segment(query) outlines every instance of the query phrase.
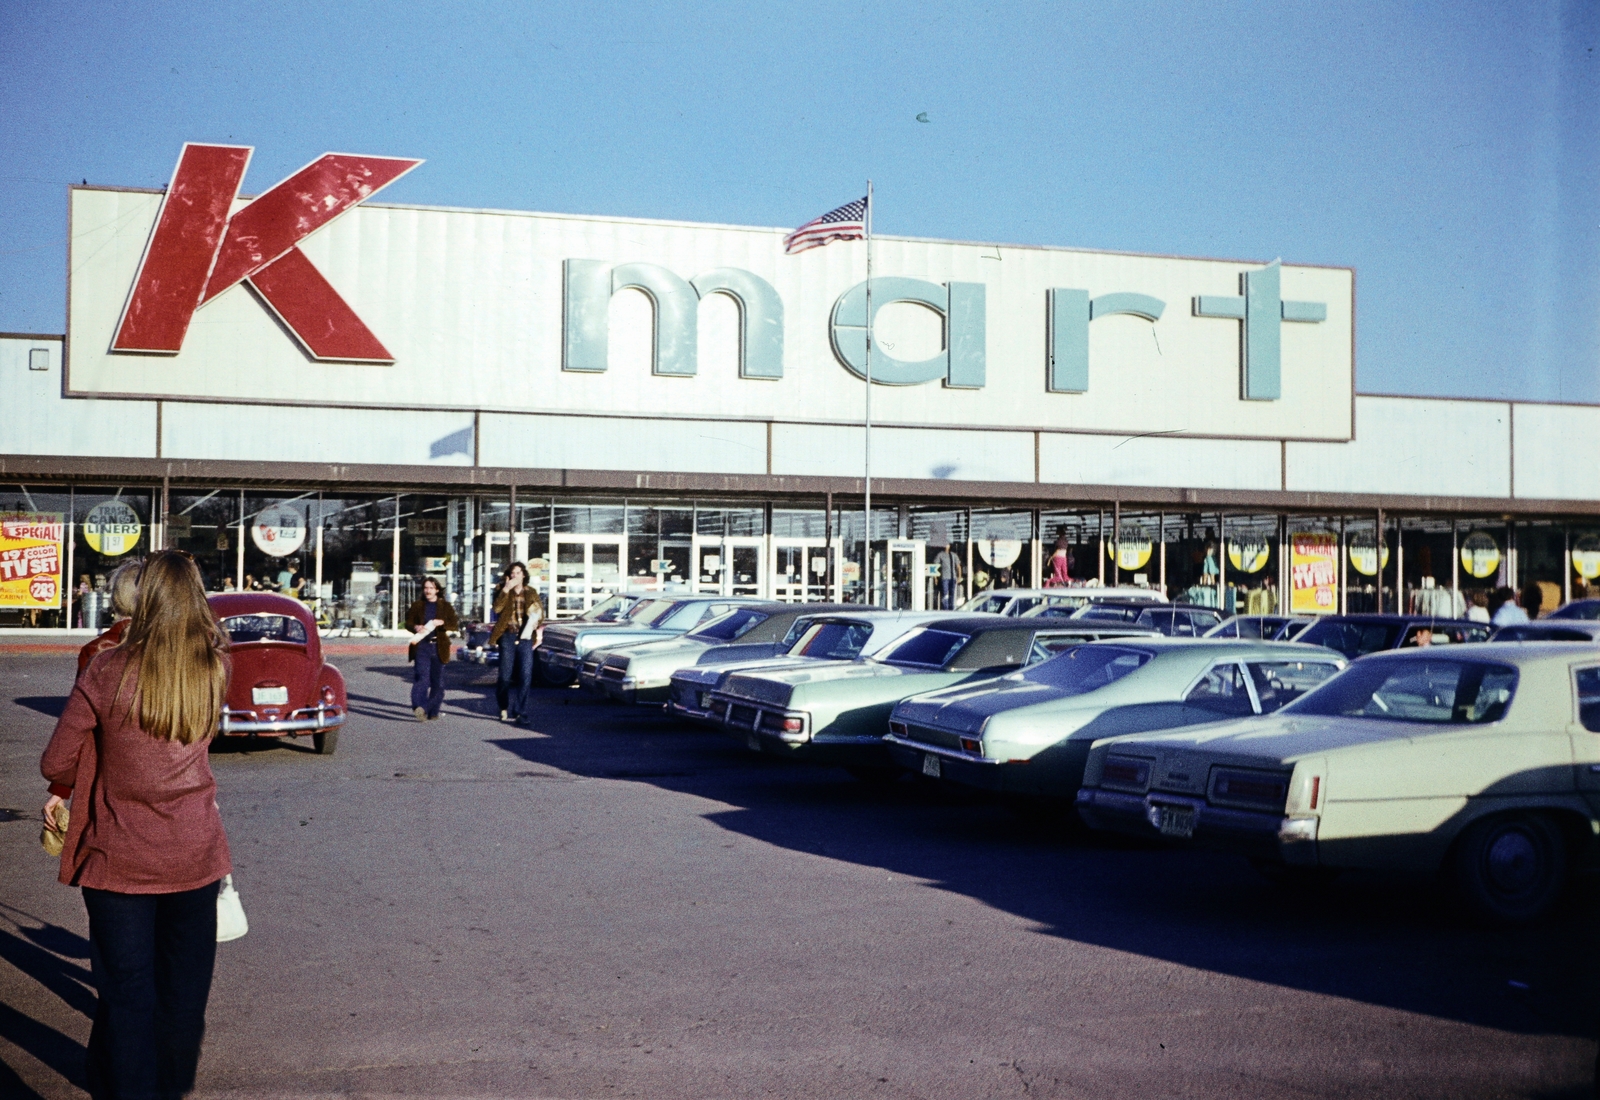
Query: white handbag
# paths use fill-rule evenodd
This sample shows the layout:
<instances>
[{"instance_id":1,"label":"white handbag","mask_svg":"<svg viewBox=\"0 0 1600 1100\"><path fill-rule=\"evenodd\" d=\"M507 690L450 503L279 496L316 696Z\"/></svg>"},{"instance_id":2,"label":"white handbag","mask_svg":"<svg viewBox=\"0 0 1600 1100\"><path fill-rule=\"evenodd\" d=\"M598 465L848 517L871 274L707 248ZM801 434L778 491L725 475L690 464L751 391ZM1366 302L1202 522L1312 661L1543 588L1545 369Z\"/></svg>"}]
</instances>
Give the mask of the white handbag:
<instances>
[{"instance_id":1,"label":"white handbag","mask_svg":"<svg viewBox=\"0 0 1600 1100\"><path fill-rule=\"evenodd\" d=\"M228 942L243 937L248 931L248 922L240 896L234 886L231 873L224 877L217 898L217 942Z\"/></svg>"}]
</instances>

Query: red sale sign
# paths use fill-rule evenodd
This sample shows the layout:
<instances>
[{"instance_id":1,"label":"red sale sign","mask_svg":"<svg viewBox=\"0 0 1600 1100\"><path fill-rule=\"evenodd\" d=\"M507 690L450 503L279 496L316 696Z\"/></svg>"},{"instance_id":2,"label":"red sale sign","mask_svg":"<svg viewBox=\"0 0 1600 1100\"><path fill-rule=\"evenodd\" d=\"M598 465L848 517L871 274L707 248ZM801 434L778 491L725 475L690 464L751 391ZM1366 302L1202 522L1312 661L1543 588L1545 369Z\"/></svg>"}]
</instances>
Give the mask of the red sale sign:
<instances>
[{"instance_id":1,"label":"red sale sign","mask_svg":"<svg viewBox=\"0 0 1600 1100\"><path fill-rule=\"evenodd\" d=\"M1338 595L1338 558L1337 535L1324 532L1296 532L1291 535L1291 555L1290 562L1291 596L1290 609L1292 614L1328 614L1337 611Z\"/></svg>"}]
</instances>

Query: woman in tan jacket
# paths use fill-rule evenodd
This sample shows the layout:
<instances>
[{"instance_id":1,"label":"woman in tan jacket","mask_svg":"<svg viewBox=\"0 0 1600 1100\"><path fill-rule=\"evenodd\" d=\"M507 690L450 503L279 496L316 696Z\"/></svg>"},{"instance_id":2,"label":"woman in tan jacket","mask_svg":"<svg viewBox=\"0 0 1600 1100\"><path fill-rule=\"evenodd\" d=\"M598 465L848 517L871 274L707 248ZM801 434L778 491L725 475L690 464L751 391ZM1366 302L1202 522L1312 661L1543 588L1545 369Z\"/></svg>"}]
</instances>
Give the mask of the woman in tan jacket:
<instances>
[{"instance_id":1,"label":"woman in tan jacket","mask_svg":"<svg viewBox=\"0 0 1600 1100\"><path fill-rule=\"evenodd\" d=\"M442 666L449 661L451 652L449 635L460 630L458 616L450 603L443 598L438 582L431 576L422 582L422 594L408 609L405 624L413 633L408 655L414 666L411 700L414 715L419 720L433 720L438 719L443 700Z\"/></svg>"},{"instance_id":2,"label":"woman in tan jacket","mask_svg":"<svg viewBox=\"0 0 1600 1100\"><path fill-rule=\"evenodd\" d=\"M496 619L488 643L490 647L498 645L498 669L497 698L500 720L504 722L520 719L531 689L533 669L533 653L545 611L537 593L529 583L526 565L514 561L508 566L492 606Z\"/></svg>"}]
</instances>

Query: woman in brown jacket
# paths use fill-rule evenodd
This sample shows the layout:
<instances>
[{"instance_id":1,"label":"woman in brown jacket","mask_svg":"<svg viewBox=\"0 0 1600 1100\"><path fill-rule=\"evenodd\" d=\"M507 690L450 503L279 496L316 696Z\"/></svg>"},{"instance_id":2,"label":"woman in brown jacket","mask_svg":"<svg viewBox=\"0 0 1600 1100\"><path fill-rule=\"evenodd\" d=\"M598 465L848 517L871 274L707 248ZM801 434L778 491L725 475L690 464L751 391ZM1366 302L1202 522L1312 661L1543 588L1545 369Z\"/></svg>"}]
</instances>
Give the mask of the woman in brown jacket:
<instances>
[{"instance_id":1,"label":"woman in brown jacket","mask_svg":"<svg viewBox=\"0 0 1600 1100\"><path fill-rule=\"evenodd\" d=\"M534 653L544 614L541 599L529 582L526 566L521 562L512 562L507 568L493 605L495 623L487 644L498 649L497 699L502 723L519 719L526 705L532 682Z\"/></svg>"},{"instance_id":2,"label":"woman in brown jacket","mask_svg":"<svg viewBox=\"0 0 1600 1100\"><path fill-rule=\"evenodd\" d=\"M44 808L47 824L56 825L55 811L67 797L74 803L61 857L60 882L81 888L89 919L92 975L99 995L87 1052L90 1096L177 1096L193 1088L215 958L218 881L232 869L207 753L225 697L229 672L226 637L210 611L199 572L186 553L162 550L149 558L139 579L137 604L120 645L96 655L78 679L40 764L51 794Z\"/></svg>"},{"instance_id":3,"label":"woman in brown jacket","mask_svg":"<svg viewBox=\"0 0 1600 1100\"><path fill-rule=\"evenodd\" d=\"M413 602L407 613L405 625L413 634L408 653L414 667L411 701L414 715L419 720L434 720L438 718L443 700L442 667L449 661L451 649L449 635L460 630L459 617L449 602L443 599L438 582L431 576L422 581L422 596Z\"/></svg>"}]
</instances>

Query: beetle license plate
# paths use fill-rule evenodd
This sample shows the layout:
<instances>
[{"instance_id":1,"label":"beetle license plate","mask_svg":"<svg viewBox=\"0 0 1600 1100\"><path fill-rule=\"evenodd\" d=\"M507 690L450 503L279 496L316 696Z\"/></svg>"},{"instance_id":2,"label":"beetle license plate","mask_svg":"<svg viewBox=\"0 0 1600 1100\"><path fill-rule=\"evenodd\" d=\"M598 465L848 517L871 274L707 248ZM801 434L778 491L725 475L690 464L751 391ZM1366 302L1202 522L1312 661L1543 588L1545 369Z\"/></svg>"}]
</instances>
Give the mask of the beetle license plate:
<instances>
[{"instance_id":1,"label":"beetle license plate","mask_svg":"<svg viewBox=\"0 0 1600 1100\"><path fill-rule=\"evenodd\" d=\"M1159 831L1163 836L1187 839L1193 837L1196 815L1193 808L1162 805L1156 807L1157 825Z\"/></svg>"},{"instance_id":2,"label":"beetle license plate","mask_svg":"<svg viewBox=\"0 0 1600 1100\"><path fill-rule=\"evenodd\" d=\"M761 748L760 740L754 733L747 734L747 746L751 751L760 752Z\"/></svg>"},{"instance_id":3,"label":"beetle license plate","mask_svg":"<svg viewBox=\"0 0 1600 1100\"><path fill-rule=\"evenodd\" d=\"M277 686L275 687L253 687L252 692L252 703L259 705L269 705L274 704L283 705L288 703L288 691L286 686Z\"/></svg>"},{"instance_id":4,"label":"beetle license plate","mask_svg":"<svg viewBox=\"0 0 1600 1100\"><path fill-rule=\"evenodd\" d=\"M933 778L941 778L941 762L938 756L931 754L924 754L921 769L923 775Z\"/></svg>"}]
</instances>

